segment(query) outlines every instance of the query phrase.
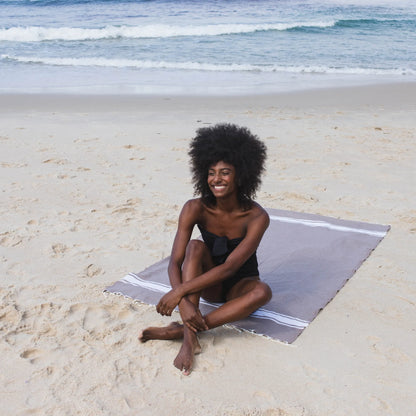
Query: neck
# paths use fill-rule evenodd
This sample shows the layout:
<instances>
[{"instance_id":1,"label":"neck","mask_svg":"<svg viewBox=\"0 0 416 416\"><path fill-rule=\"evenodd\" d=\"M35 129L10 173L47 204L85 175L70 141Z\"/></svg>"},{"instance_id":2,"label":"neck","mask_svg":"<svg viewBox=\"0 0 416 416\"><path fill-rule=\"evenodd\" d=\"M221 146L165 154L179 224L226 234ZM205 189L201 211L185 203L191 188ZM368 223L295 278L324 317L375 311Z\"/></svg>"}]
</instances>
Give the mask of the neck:
<instances>
[{"instance_id":1,"label":"neck","mask_svg":"<svg viewBox=\"0 0 416 416\"><path fill-rule=\"evenodd\" d=\"M216 206L219 210L227 212L231 212L237 209L240 209L240 205L236 194L235 194L222 198L216 198Z\"/></svg>"}]
</instances>

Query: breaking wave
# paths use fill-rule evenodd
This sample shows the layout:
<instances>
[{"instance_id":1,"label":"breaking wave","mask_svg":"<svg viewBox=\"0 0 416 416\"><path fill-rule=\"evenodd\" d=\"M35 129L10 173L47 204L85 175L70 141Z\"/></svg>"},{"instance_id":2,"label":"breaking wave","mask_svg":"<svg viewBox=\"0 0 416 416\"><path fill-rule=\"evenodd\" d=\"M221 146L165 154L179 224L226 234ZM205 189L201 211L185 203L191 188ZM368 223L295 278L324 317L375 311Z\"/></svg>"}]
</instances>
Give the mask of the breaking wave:
<instances>
[{"instance_id":1,"label":"breaking wave","mask_svg":"<svg viewBox=\"0 0 416 416\"><path fill-rule=\"evenodd\" d=\"M121 38L156 38L208 36L215 36L250 33L261 31L279 31L292 30L300 28L320 28L333 27L337 21L328 21L326 22L307 22L287 23L265 24L225 24L194 26L156 25L134 26L106 26L102 28L50 27L35 26L3 28L0 29L0 41L29 42L35 42L59 40L70 41L93 40Z\"/></svg>"},{"instance_id":2,"label":"breaking wave","mask_svg":"<svg viewBox=\"0 0 416 416\"><path fill-rule=\"evenodd\" d=\"M230 72L236 71L245 72L280 72L291 73L328 74L373 75L416 75L416 71L409 68L403 68L385 69L357 67L352 68L344 67L318 66L290 66L268 65L236 64L213 64L194 62L173 62L142 60L120 59L111 59L95 57L91 58L44 58L1 55L1 60L8 60L30 64L37 64L61 66L106 67L121 68L154 69L188 70L205 71Z\"/></svg>"}]
</instances>

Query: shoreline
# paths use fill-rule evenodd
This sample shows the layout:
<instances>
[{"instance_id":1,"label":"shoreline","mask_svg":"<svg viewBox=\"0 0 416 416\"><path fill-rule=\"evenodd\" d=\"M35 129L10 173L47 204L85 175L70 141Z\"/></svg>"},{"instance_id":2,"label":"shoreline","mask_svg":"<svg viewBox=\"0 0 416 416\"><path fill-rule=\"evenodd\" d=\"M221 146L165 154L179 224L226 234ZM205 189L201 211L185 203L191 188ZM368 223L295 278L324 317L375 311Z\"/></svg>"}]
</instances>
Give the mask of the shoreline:
<instances>
[{"instance_id":1,"label":"shoreline","mask_svg":"<svg viewBox=\"0 0 416 416\"><path fill-rule=\"evenodd\" d=\"M71 109L75 104L80 111L114 111L113 102L125 109L156 104L169 107L173 104L169 101L175 101L175 105L179 102L186 106L193 103L216 109L219 99L222 105L230 105L240 107L259 105L275 105L300 108L333 106L348 107L375 105L382 105L392 109L401 109L416 105L416 82L397 83L382 83L362 86L340 87L328 87L309 89L298 91L265 94L263 93L247 95L205 95L161 94L152 95L144 94L115 94L65 93L0 93L0 110L5 111L11 111L32 109L40 111L47 110L52 107L58 110Z\"/></svg>"}]
</instances>

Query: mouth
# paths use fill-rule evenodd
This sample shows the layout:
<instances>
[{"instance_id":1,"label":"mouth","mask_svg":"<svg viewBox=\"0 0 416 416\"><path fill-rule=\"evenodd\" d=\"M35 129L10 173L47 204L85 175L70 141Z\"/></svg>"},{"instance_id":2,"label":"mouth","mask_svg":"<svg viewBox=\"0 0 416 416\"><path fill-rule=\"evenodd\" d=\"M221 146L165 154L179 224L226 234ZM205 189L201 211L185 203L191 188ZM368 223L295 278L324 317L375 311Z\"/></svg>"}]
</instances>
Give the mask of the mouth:
<instances>
[{"instance_id":1,"label":"mouth","mask_svg":"<svg viewBox=\"0 0 416 416\"><path fill-rule=\"evenodd\" d=\"M227 187L224 185L213 185L212 188L217 191L219 191L224 189Z\"/></svg>"}]
</instances>

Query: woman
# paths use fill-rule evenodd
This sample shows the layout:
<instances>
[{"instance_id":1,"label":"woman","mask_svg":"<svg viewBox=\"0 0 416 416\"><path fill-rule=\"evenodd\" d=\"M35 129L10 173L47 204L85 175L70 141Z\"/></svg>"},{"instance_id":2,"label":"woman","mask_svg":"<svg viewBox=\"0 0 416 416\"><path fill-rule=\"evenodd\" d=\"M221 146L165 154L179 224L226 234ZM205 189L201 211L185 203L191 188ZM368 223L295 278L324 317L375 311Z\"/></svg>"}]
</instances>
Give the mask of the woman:
<instances>
[{"instance_id":1,"label":"woman","mask_svg":"<svg viewBox=\"0 0 416 416\"><path fill-rule=\"evenodd\" d=\"M260 281L257 263L256 250L269 223L269 217L265 210L252 199L260 183L266 157L266 146L247 129L229 124L219 124L212 127L199 129L190 146L191 166L195 191L201 197L187 201L181 212L168 268L168 272L172 290L162 297L157 306L158 313L169 316L177 305L184 325L175 323L163 328L148 327L139 337L142 342L152 339L184 339L181 348L173 364L187 376L191 371L194 355L201 350L196 333L223 325L246 317L269 301L272 295L269 286ZM224 302L219 308L202 317L199 307L200 295L209 302ZM195 225L200 229L204 241L190 239Z\"/></svg>"}]
</instances>

